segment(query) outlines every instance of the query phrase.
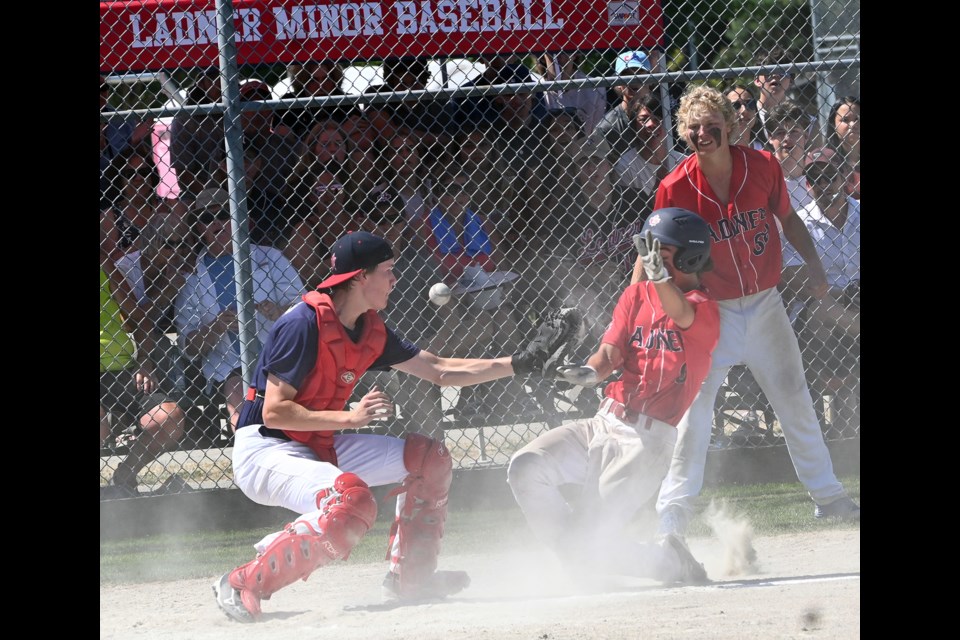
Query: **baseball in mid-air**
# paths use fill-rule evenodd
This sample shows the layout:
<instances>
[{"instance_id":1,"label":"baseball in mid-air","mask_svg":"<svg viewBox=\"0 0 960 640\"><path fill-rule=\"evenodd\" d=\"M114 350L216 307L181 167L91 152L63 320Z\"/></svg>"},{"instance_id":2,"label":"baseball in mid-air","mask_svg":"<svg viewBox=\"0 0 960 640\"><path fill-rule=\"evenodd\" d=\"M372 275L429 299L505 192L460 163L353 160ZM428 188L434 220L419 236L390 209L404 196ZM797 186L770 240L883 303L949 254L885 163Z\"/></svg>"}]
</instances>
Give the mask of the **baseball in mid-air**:
<instances>
[{"instance_id":1,"label":"baseball in mid-air","mask_svg":"<svg viewBox=\"0 0 960 640\"><path fill-rule=\"evenodd\" d=\"M429 289L429 300L435 305L442 306L448 303L452 297L452 293L450 287L443 283L436 283Z\"/></svg>"}]
</instances>

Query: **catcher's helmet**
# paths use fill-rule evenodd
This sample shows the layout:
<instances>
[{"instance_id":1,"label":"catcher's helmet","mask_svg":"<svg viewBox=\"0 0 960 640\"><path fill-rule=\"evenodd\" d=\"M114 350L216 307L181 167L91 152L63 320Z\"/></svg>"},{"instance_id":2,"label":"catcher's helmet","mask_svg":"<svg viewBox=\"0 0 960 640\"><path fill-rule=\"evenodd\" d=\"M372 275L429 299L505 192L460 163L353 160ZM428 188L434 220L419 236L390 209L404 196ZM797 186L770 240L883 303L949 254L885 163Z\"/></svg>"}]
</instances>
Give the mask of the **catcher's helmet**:
<instances>
[{"instance_id":1,"label":"catcher's helmet","mask_svg":"<svg viewBox=\"0 0 960 640\"><path fill-rule=\"evenodd\" d=\"M671 207L654 210L646 220L641 233L644 237L649 229L661 244L678 247L673 259L675 267L680 271L686 273L695 273L703 269L709 261L711 240L709 226L698 214L682 208Z\"/></svg>"}]
</instances>

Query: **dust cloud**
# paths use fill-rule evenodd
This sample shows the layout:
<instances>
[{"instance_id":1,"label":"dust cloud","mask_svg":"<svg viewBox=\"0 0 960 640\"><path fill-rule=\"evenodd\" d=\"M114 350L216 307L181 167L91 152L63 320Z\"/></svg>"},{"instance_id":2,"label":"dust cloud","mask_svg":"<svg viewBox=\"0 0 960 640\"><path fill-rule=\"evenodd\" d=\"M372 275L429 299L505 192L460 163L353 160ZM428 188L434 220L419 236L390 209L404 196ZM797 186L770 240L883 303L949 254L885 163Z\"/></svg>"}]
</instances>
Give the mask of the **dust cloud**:
<instances>
[{"instance_id":1,"label":"dust cloud","mask_svg":"<svg viewBox=\"0 0 960 640\"><path fill-rule=\"evenodd\" d=\"M753 545L754 534L752 525L745 517L732 513L730 508L725 501L712 500L703 514L704 519L722 546L722 553L721 564L723 575L728 577L755 574L759 572L758 557Z\"/></svg>"}]
</instances>

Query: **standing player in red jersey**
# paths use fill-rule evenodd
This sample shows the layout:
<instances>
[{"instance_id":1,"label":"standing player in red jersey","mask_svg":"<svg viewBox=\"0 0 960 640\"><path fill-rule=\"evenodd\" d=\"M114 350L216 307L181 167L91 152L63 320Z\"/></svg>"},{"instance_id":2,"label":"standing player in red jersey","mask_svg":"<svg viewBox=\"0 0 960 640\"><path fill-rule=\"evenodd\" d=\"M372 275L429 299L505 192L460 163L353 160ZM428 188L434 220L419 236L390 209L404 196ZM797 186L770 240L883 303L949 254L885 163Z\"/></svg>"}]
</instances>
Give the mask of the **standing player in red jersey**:
<instances>
[{"instance_id":1,"label":"standing player in red jersey","mask_svg":"<svg viewBox=\"0 0 960 640\"><path fill-rule=\"evenodd\" d=\"M780 163L769 153L728 143L736 117L730 102L718 91L706 86L695 86L682 97L678 114L678 131L693 152L660 183L655 207L682 207L698 213L708 223L713 243L711 255L716 267L702 278L704 287L718 302L721 322L719 342L713 356L712 368L688 414L678 426L679 438L670 471L661 488L657 508L660 519L659 534L683 535L693 510L693 499L700 494L711 433L716 396L731 366L744 363L752 373L778 416L797 475L815 502L814 516L859 520L860 507L850 499L834 473L806 381L797 339L778 291L782 261L779 221L783 234L807 265L808 288L813 296L821 299L827 291L826 275L806 227L792 208Z\"/></svg>"},{"instance_id":2,"label":"standing player in red jersey","mask_svg":"<svg viewBox=\"0 0 960 640\"><path fill-rule=\"evenodd\" d=\"M625 528L640 507L655 496L668 469L677 437L676 426L695 397L711 366L711 355L720 334L717 304L700 290L700 273L710 268L710 232L705 222L693 212L677 208L654 210L634 240L640 255L638 266L647 278L624 289L598 349L583 365L559 367L558 377L579 386L594 386L620 368L623 375L604 389L605 397L596 416L567 423L540 436L513 455L508 470L508 482L532 530L575 571L650 577L666 583L695 583L707 581L706 573L678 536L665 536L659 544L639 543L628 538ZM569 483L583 486L577 507L570 506L560 488Z\"/></svg>"}]
</instances>

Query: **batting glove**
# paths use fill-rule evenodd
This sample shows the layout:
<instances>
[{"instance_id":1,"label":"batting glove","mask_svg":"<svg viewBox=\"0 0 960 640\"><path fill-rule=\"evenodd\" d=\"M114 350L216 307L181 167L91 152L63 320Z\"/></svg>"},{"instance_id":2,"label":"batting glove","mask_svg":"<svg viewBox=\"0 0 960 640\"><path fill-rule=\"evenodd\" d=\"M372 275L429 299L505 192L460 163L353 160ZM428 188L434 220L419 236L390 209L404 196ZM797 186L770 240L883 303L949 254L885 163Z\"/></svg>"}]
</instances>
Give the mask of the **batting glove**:
<instances>
[{"instance_id":1,"label":"batting glove","mask_svg":"<svg viewBox=\"0 0 960 640\"><path fill-rule=\"evenodd\" d=\"M644 270L648 280L654 283L659 283L666 282L672 278L666 269L660 251L661 248L660 241L654 237L652 231L648 230L645 235L638 234L633 236L633 241L640 255Z\"/></svg>"},{"instance_id":2,"label":"batting glove","mask_svg":"<svg viewBox=\"0 0 960 640\"><path fill-rule=\"evenodd\" d=\"M590 366L586 365L565 365L556 368L557 378L578 386L589 387L593 387L600 383L597 370Z\"/></svg>"}]
</instances>

